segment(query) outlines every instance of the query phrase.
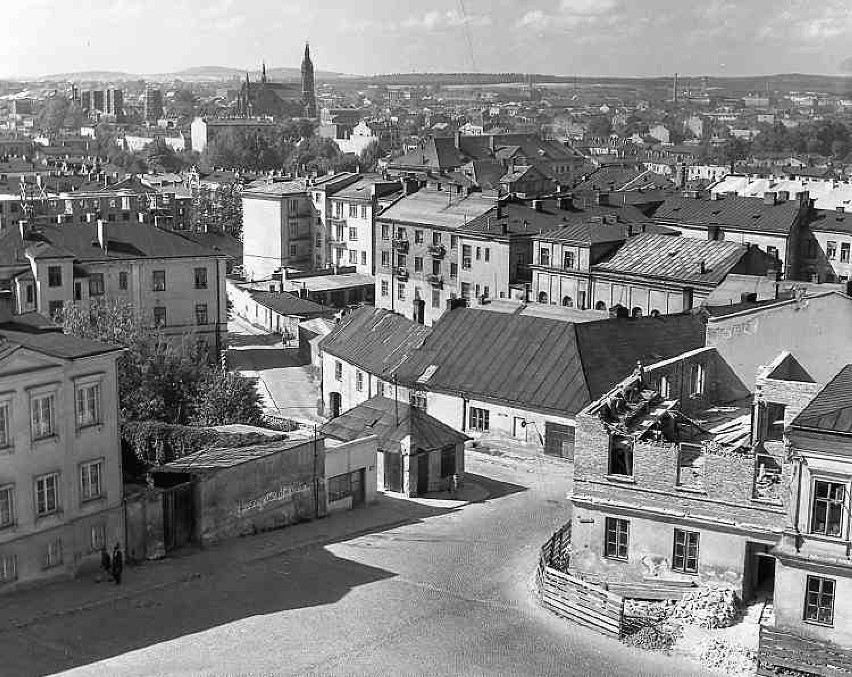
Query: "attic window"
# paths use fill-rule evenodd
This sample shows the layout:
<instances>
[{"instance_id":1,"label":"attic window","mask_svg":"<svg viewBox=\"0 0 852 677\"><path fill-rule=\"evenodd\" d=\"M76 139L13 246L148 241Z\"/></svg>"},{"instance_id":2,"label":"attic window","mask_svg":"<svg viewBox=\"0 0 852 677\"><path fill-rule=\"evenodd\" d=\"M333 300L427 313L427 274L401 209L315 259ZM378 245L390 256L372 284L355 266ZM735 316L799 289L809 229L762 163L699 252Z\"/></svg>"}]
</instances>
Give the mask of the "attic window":
<instances>
[{"instance_id":1,"label":"attic window","mask_svg":"<svg viewBox=\"0 0 852 677\"><path fill-rule=\"evenodd\" d=\"M422 374L417 380L418 383L428 383L428 382L437 370L438 366L433 364L427 367Z\"/></svg>"}]
</instances>

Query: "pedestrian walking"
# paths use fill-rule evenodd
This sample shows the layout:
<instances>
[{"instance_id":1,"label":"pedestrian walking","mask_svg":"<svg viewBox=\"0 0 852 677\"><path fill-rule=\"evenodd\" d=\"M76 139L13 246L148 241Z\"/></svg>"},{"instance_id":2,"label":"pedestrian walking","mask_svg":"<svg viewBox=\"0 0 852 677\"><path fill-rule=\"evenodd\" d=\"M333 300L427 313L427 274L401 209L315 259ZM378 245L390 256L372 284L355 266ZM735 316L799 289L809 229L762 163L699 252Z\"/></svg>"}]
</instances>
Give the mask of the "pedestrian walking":
<instances>
[{"instance_id":1,"label":"pedestrian walking","mask_svg":"<svg viewBox=\"0 0 852 677\"><path fill-rule=\"evenodd\" d=\"M120 584L123 570L123 554L118 543L115 546L112 557L112 573L115 584Z\"/></svg>"},{"instance_id":2,"label":"pedestrian walking","mask_svg":"<svg viewBox=\"0 0 852 677\"><path fill-rule=\"evenodd\" d=\"M105 581L109 579L111 572L111 559L105 545L101 549L101 567L104 573Z\"/></svg>"},{"instance_id":3,"label":"pedestrian walking","mask_svg":"<svg viewBox=\"0 0 852 677\"><path fill-rule=\"evenodd\" d=\"M458 488L458 474L452 474L450 478L449 489L450 487L450 495L453 499L456 497Z\"/></svg>"}]
</instances>

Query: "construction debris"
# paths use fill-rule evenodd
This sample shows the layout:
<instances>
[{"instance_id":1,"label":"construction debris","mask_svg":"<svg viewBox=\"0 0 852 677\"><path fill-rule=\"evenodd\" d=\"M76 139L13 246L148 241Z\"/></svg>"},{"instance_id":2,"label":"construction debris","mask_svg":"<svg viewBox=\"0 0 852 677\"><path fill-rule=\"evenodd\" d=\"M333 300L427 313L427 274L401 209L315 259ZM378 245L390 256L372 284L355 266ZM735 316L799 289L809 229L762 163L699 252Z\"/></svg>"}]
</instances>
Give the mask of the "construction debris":
<instances>
[{"instance_id":1,"label":"construction debris","mask_svg":"<svg viewBox=\"0 0 852 677\"><path fill-rule=\"evenodd\" d=\"M732 677L750 677L755 674L757 661L756 652L741 646L716 638L711 638L701 647L700 660L701 664L706 667Z\"/></svg>"},{"instance_id":2,"label":"construction debris","mask_svg":"<svg viewBox=\"0 0 852 677\"><path fill-rule=\"evenodd\" d=\"M676 604L671 615L671 620L686 624L690 624L709 629L728 627L737 620L739 609L739 601L733 588L723 585L707 585L686 592Z\"/></svg>"}]
</instances>

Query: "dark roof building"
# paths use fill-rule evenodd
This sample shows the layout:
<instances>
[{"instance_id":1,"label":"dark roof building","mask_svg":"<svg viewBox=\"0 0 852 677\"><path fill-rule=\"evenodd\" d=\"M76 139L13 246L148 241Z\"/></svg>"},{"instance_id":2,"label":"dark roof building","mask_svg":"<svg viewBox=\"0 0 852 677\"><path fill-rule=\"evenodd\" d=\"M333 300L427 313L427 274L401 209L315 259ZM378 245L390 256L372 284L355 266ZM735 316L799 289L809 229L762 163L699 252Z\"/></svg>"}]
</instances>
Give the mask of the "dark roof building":
<instances>
[{"instance_id":1,"label":"dark roof building","mask_svg":"<svg viewBox=\"0 0 852 677\"><path fill-rule=\"evenodd\" d=\"M816 396L794 420L792 424L795 427L834 433L852 434L852 364L845 366Z\"/></svg>"}]
</instances>

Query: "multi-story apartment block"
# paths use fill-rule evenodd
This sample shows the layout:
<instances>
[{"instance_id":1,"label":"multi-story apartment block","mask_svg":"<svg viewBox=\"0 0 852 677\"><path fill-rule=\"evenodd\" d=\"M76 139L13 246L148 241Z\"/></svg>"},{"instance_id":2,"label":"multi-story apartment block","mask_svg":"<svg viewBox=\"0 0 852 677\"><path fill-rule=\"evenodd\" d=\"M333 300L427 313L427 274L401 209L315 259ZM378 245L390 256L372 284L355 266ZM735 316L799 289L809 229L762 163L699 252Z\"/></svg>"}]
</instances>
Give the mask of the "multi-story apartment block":
<instances>
[{"instance_id":1,"label":"multi-story apartment block","mask_svg":"<svg viewBox=\"0 0 852 677\"><path fill-rule=\"evenodd\" d=\"M839 206L834 210L815 210L801 242L801 273L803 278L814 282L847 283L852 279L852 214L846 212L845 207Z\"/></svg>"},{"instance_id":2,"label":"multi-story apartment block","mask_svg":"<svg viewBox=\"0 0 852 677\"><path fill-rule=\"evenodd\" d=\"M32 314L20 317L12 315L13 297L7 285L0 292L0 480L0 589L7 590L21 583L70 574L100 565L100 550L124 542L124 530L116 371L117 347L63 335L56 326Z\"/></svg>"},{"instance_id":3,"label":"multi-story apartment block","mask_svg":"<svg viewBox=\"0 0 852 677\"><path fill-rule=\"evenodd\" d=\"M191 337L199 350L206 350L211 357L217 357L226 344L227 314L225 290L225 256L175 233L149 225L100 222L31 227L25 223L0 235L0 275L12 280L18 313L36 312L53 317L66 302L81 303L101 299L130 303L145 323L160 327L164 335L176 341Z\"/></svg>"},{"instance_id":4,"label":"multi-story apartment block","mask_svg":"<svg viewBox=\"0 0 852 677\"><path fill-rule=\"evenodd\" d=\"M376 218L375 248L376 262L376 306L398 312L419 322L431 325L447 309L450 300L458 298L461 294L460 269L465 263L460 238L460 231L465 225L495 208L496 201L479 193L458 193L452 190L423 189L400 199Z\"/></svg>"}]
</instances>

